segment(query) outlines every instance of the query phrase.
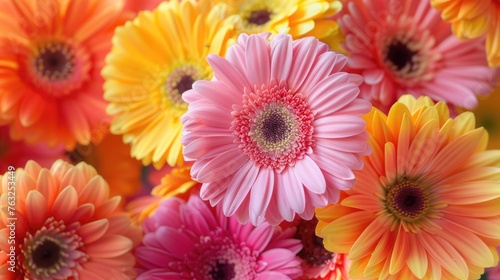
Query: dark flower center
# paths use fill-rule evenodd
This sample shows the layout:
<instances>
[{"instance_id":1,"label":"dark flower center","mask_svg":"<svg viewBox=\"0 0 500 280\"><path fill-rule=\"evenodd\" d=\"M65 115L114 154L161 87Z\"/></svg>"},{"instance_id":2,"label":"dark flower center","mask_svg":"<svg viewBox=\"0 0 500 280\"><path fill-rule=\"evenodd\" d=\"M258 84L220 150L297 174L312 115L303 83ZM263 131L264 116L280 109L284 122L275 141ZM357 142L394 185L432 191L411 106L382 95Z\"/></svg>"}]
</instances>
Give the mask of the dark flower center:
<instances>
[{"instance_id":1,"label":"dark flower center","mask_svg":"<svg viewBox=\"0 0 500 280\"><path fill-rule=\"evenodd\" d=\"M262 135L265 141L273 143L277 143L285 138L286 134L290 133L290 127L285 120L283 116L277 112L270 112L265 118L262 122L262 128L261 126Z\"/></svg>"},{"instance_id":2,"label":"dark flower center","mask_svg":"<svg viewBox=\"0 0 500 280\"><path fill-rule=\"evenodd\" d=\"M407 66L411 69L414 63L413 60L414 56L419 52L409 49L407 45L398 40L396 40L391 42L391 43L388 47L387 55L386 59L391 62L395 67L396 65L397 70L401 70Z\"/></svg>"},{"instance_id":3,"label":"dark flower center","mask_svg":"<svg viewBox=\"0 0 500 280\"><path fill-rule=\"evenodd\" d=\"M217 261L217 262L210 274L213 280L229 280L234 279L235 275L236 277L235 267L233 263L230 263L221 261Z\"/></svg>"},{"instance_id":4,"label":"dark flower center","mask_svg":"<svg viewBox=\"0 0 500 280\"><path fill-rule=\"evenodd\" d=\"M185 92L191 89L192 89L192 84L196 81L189 75L183 75L180 80L176 85L176 89L178 93L182 95Z\"/></svg>"},{"instance_id":5,"label":"dark flower center","mask_svg":"<svg viewBox=\"0 0 500 280\"><path fill-rule=\"evenodd\" d=\"M40 76L52 80L61 80L65 79L72 74L74 66L74 56L70 46L66 44L62 43L51 43L43 45L39 48L39 54L35 58L35 67Z\"/></svg>"},{"instance_id":6,"label":"dark flower center","mask_svg":"<svg viewBox=\"0 0 500 280\"><path fill-rule=\"evenodd\" d=\"M397 217L406 221L414 221L422 216L428 207L428 194L422 186L410 180L405 180L396 184L389 189L386 197L388 210Z\"/></svg>"},{"instance_id":7,"label":"dark flower center","mask_svg":"<svg viewBox=\"0 0 500 280\"><path fill-rule=\"evenodd\" d=\"M48 268L52 267L58 263L61 259L61 248L59 244L49 239L46 239L40 244L34 248L32 255L32 259L34 263L37 267L44 268Z\"/></svg>"},{"instance_id":8,"label":"dark flower center","mask_svg":"<svg viewBox=\"0 0 500 280\"><path fill-rule=\"evenodd\" d=\"M247 19L247 20L250 24L261 25L262 25L268 22L271 18L270 19L271 13L267 10L264 9L260 10L252 11L250 15Z\"/></svg>"},{"instance_id":9,"label":"dark flower center","mask_svg":"<svg viewBox=\"0 0 500 280\"><path fill-rule=\"evenodd\" d=\"M164 89L167 96L170 101L175 104L183 106L187 104L182 100L182 94L191 89L193 84L195 81L205 79L204 75L199 71L197 67L187 64L174 69L167 78L166 80Z\"/></svg>"},{"instance_id":10,"label":"dark flower center","mask_svg":"<svg viewBox=\"0 0 500 280\"><path fill-rule=\"evenodd\" d=\"M322 265L333 258L334 253L331 252L325 249L323 243L323 239L319 237L315 234L315 228L318 222L317 218L312 218L314 219L308 221L304 220L298 224L296 233L295 237L301 240L303 245L303 249L298 253L298 256L305 261L310 264L316 266Z\"/></svg>"}]
</instances>

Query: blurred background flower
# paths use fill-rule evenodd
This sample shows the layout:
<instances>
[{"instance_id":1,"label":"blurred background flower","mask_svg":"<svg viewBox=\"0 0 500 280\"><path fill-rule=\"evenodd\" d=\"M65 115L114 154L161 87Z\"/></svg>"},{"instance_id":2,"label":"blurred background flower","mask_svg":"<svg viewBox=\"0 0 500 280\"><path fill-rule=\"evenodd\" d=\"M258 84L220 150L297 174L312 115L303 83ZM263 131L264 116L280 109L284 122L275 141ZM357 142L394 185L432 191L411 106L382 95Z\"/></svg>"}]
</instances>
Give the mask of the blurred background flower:
<instances>
[{"instance_id":1,"label":"blurred background flower","mask_svg":"<svg viewBox=\"0 0 500 280\"><path fill-rule=\"evenodd\" d=\"M336 21L331 17L343 7L339 0L295 0L291 1L285 0L252 0L248 1L240 0L211 0L215 3L226 3L228 7L228 11L230 20L235 22L239 33L254 34L264 32L271 32L275 34L282 33L288 33L295 39L301 38L309 36L313 36L321 40L329 36L337 34L338 27Z\"/></svg>"},{"instance_id":2,"label":"blurred background flower","mask_svg":"<svg viewBox=\"0 0 500 280\"><path fill-rule=\"evenodd\" d=\"M440 11L443 19L451 23L453 32L459 39L466 39L477 38L482 36L486 36L486 50L489 66L496 67L500 66L500 1L494 0L430 0L433 7Z\"/></svg>"},{"instance_id":3,"label":"blurred background flower","mask_svg":"<svg viewBox=\"0 0 500 280\"><path fill-rule=\"evenodd\" d=\"M403 1L375 0L371 1L353 0L341 0L345 8L336 16L341 30L345 37L344 47L349 54L348 70L363 75L364 81L361 87L361 96L368 99L379 109L386 112L397 99L404 94L411 94L417 97L423 95L429 96L436 101L447 101L449 105L473 109L477 104L477 95L486 95L491 92L497 77L494 70L488 66L484 48L484 39L461 41L452 34L449 24L441 20L438 12L431 7L428 1L415 0Z\"/></svg>"}]
</instances>

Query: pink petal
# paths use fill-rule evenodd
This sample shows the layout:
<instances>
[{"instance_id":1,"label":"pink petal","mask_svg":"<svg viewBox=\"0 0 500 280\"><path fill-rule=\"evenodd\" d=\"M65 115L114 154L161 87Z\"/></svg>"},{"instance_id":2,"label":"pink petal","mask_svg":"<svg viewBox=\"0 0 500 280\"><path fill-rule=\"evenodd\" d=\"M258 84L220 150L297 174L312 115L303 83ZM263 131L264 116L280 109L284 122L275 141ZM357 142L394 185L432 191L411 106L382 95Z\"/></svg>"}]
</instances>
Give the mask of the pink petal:
<instances>
[{"instance_id":1,"label":"pink petal","mask_svg":"<svg viewBox=\"0 0 500 280\"><path fill-rule=\"evenodd\" d=\"M274 171L270 169L266 168L260 168L258 176L252 188L250 196L250 219L254 225L259 224L270 202L274 187Z\"/></svg>"},{"instance_id":2,"label":"pink petal","mask_svg":"<svg viewBox=\"0 0 500 280\"><path fill-rule=\"evenodd\" d=\"M246 44L246 75L250 84L259 87L270 82L270 60L268 48L265 39L256 35L251 35L248 40Z\"/></svg>"},{"instance_id":3,"label":"pink petal","mask_svg":"<svg viewBox=\"0 0 500 280\"><path fill-rule=\"evenodd\" d=\"M271 49L271 78L275 79L279 82L287 80L289 75L292 64L292 41L290 37L284 34L277 34L274 38L270 43Z\"/></svg>"},{"instance_id":4,"label":"pink petal","mask_svg":"<svg viewBox=\"0 0 500 280\"><path fill-rule=\"evenodd\" d=\"M298 160L293 170L297 179L301 181L307 189L314 193L320 194L324 193L326 188L326 184L324 176L321 170L315 162L308 156L304 156L303 160Z\"/></svg>"},{"instance_id":5,"label":"pink petal","mask_svg":"<svg viewBox=\"0 0 500 280\"><path fill-rule=\"evenodd\" d=\"M208 62L212 66L215 77L222 82L228 87L230 91L234 92L236 95L243 92L244 88L253 88L248 82L242 73L241 73L232 65L225 59L219 56L210 53L207 57Z\"/></svg>"},{"instance_id":6,"label":"pink petal","mask_svg":"<svg viewBox=\"0 0 500 280\"><path fill-rule=\"evenodd\" d=\"M362 133L365 131L366 124L364 120L358 117L354 116L328 116L313 120L313 124L315 128L315 132L319 137L328 138L339 138L348 137Z\"/></svg>"},{"instance_id":7,"label":"pink petal","mask_svg":"<svg viewBox=\"0 0 500 280\"><path fill-rule=\"evenodd\" d=\"M277 188L283 189L283 192L287 201L287 205L288 205L297 213L302 213L305 209L306 199L305 201L304 187L300 179L297 178L295 174L298 171L291 168L286 168L280 175L283 180L281 185L277 186Z\"/></svg>"},{"instance_id":8,"label":"pink petal","mask_svg":"<svg viewBox=\"0 0 500 280\"><path fill-rule=\"evenodd\" d=\"M256 227L250 234L246 240L246 242L250 247L259 252L263 252L271 240L273 236L273 234L274 228L270 225L266 223L267 224L262 224Z\"/></svg>"},{"instance_id":9,"label":"pink petal","mask_svg":"<svg viewBox=\"0 0 500 280\"><path fill-rule=\"evenodd\" d=\"M230 183L225 195L223 202L223 211L226 216L230 216L234 214L245 198L247 198L251 188L253 187L256 179L258 175L258 169L254 165L253 161L248 161L240 170L236 172Z\"/></svg>"},{"instance_id":10,"label":"pink petal","mask_svg":"<svg viewBox=\"0 0 500 280\"><path fill-rule=\"evenodd\" d=\"M248 157L246 154L242 153L240 148L236 148L224 152L208 162L202 167L197 175L197 177L193 179L199 182L208 182L217 181L221 179L233 175L237 171L248 161Z\"/></svg>"}]
</instances>

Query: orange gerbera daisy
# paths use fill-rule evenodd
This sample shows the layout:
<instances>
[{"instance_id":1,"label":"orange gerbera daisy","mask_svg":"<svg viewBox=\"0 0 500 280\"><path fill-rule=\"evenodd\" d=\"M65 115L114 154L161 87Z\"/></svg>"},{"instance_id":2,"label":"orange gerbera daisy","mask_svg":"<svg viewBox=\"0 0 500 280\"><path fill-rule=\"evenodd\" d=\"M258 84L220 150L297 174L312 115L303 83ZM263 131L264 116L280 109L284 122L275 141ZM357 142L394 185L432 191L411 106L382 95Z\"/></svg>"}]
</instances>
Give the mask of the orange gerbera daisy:
<instances>
[{"instance_id":1,"label":"orange gerbera daisy","mask_svg":"<svg viewBox=\"0 0 500 280\"><path fill-rule=\"evenodd\" d=\"M123 21L122 16L123 1L119 0L88 0L84 1L72 0L2 0L0 4L0 85L0 123L10 124L10 135L15 140L23 139L29 143L44 142L52 146L62 143L69 149L73 148L77 143L85 145L91 142L93 133L104 123L109 122L105 113L106 104L103 99L102 85L103 81L100 75L105 56L111 47L111 39L115 27Z\"/></svg>"},{"instance_id":2,"label":"orange gerbera daisy","mask_svg":"<svg viewBox=\"0 0 500 280\"><path fill-rule=\"evenodd\" d=\"M500 66L500 1L496 0L430 0L433 7L441 11L443 19L451 23L453 31L459 38L464 39L476 38L481 36L486 35L486 49L488 61L491 66Z\"/></svg>"},{"instance_id":3,"label":"orange gerbera daisy","mask_svg":"<svg viewBox=\"0 0 500 280\"><path fill-rule=\"evenodd\" d=\"M446 103L434 103L427 97L422 97L417 100L413 97L406 95L393 105L388 116L375 109L365 117L373 154L364 158L365 168L361 171L356 171L357 185L351 189L342 193L338 204L328 206L316 212L319 222L315 232L323 238L326 249L336 252L347 253L352 262L349 276L355 278L363 277L385 279L478 279L485 268L494 266L498 261L498 255L495 249L500 243L500 150L486 150L488 135L484 128L475 128L474 115L468 111L451 120Z\"/></svg>"},{"instance_id":4,"label":"orange gerbera daisy","mask_svg":"<svg viewBox=\"0 0 500 280\"><path fill-rule=\"evenodd\" d=\"M108 185L101 176L97 175L95 169L84 163L74 166L61 160L54 162L50 170L43 168L33 161L29 161L24 168L20 168L15 171L10 170L0 177L2 184L1 194L0 245L0 279L7 279L129 279L132 274L132 268L135 263L132 250L140 241L140 230L131 226L131 221L127 214L119 210L120 197L109 198ZM15 234L11 235L14 228Z\"/></svg>"}]
</instances>

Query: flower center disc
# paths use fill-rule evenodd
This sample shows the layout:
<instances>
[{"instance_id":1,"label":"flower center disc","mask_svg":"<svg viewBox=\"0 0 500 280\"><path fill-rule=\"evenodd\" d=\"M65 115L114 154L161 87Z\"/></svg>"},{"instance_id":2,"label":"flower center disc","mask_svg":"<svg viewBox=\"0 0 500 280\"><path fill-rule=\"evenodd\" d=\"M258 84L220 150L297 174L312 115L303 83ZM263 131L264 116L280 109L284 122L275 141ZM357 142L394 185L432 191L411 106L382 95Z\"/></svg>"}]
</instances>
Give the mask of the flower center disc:
<instances>
[{"instance_id":1,"label":"flower center disc","mask_svg":"<svg viewBox=\"0 0 500 280\"><path fill-rule=\"evenodd\" d=\"M219 280L229 280L234 279L235 275L236 276L234 264L225 262L217 261L217 264L212 268L211 275L212 279Z\"/></svg>"},{"instance_id":2,"label":"flower center disc","mask_svg":"<svg viewBox=\"0 0 500 280\"><path fill-rule=\"evenodd\" d=\"M419 52L409 49L407 45L397 40L393 41L388 47L387 56L387 60L395 66L398 71L406 67L407 67L411 70L414 64L413 57Z\"/></svg>"},{"instance_id":3,"label":"flower center disc","mask_svg":"<svg viewBox=\"0 0 500 280\"><path fill-rule=\"evenodd\" d=\"M256 25L263 25L270 21L271 17L271 13L267 10L265 9L261 9L263 10L258 10L252 11L247 19L248 23Z\"/></svg>"},{"instance_id":4,"label":"flower center disc","mask_svg":"<svg viewBox=\"0 0 500 280\"><path fill-rule=\"evenodd\" d=\"M36 50L30 54L25 66L27 72L25 76L35 87L49 95L58 97L68 94L75 89L80 88L84 81L88 80L91 67L88 54L83 49L66 42L57 41L40 42L36 46Z\"/></svg>"},{"instance_id":5,"label":"flower center disc","mask_svg":"<svg viewBox=\"0 0 500 280\"><path fill-rule=\"evenodd\" d=\"M71 52L69 47L63 44L47 44L46 46L41 48L39 55L35 59L35 63L38 68L39 73L43 76L51 80L61 80L66 78L72 73L73 69L73 57L75 55Z\"/></svg>"},{"instance_id":6,"label":"flower center disc","mask_svg":"<svg viewBox=\"0 0 500 280\"><path fill-rule=\"evenodd\" d=\"M77 275L78 266L79 266L88 260L88 256L80 250L83 245L82 238L75 233L79 226L78 222L67 227L63 221L56 221L51 216L44 224L33 236L29 232L25 238L25 242L21 247L24 257L23 268L26 278L33 279L67 279Z\"/></svg>"},{"instance_id":7,"label":"flower center disc","mask_svg":"<svg viewBox=\"0 0 500 280\"><path fill-rule=\"evenodd\" d=\"M174 104L179 105L187 105L182 99L182 94L187 91L191 89L194 82L205 78L195 66L191 65L184 65L174 69L167 78L165 84L164 89L168 99Z\"/></svg>"},{"instance_id":8,"label":"flower center disc","mask_svg":"<svg viewBox=\"0 0 500 280\"><path fill-rule=\"evenodd\" d=\"M313 125L312 127L313 114L303 96L298 93L293 94L284 85L269 88L262 86L260 90L255 87L255 91L245 93L243 99L243 106L238 110L232 112L235 119L232 124L233 133L241 142L240 146L249 157L256 163L263 166L272 168L279 172L289 165L294 165L297 160L302 159L304 155L310 151L312 144Z\"/></svg>"},{"instance_id":9,"label":"flower center disc","mask_svg":"<svg viewBox=\"0 0 500 280\"><path fill-rule=\"evenodd\" d=\"M423 75L432 69L431 64L438 58L431 55L432 37L428 34L423 34L421 38L414 38L407 34L399 34L397 35L386 38L383 42L381 56L387 70L391 72L395 78L402 79L407 83L413 80L417 81L423 79L429 79ZM424 41L426 40L431 40L431 43Z\"/></svg>"},{"instance_id":10,"label":"flower center disc","mask_svg":"<svg viewBox=\"0 0 500 280\"><path fill-rule=\"evenodd\" d=\"M37 267L44 268L48 268L52 267L60 261L61 257L61 244L58 244L56 240L52 240L47 238L35 247L33 251L32 258L34 263Z\"/></svg>"},{"instance_id":11,"label":"flower center disc","mask_svg":"<svg viewBox=\"0 0 500 280\"><path fill-rule=\"evenodd\" d=\"M412 181L405 180L396 184L390 188L386 196L386 204L389 211L398 218L405 221L414 221L423 216L428 208L428 193L422 186Z\"/></svg>"}]
</instances>

